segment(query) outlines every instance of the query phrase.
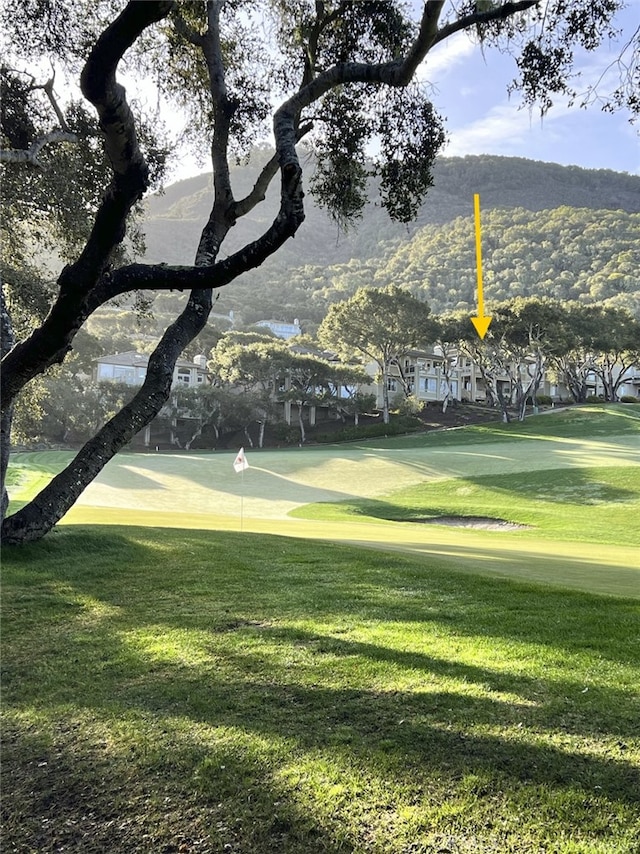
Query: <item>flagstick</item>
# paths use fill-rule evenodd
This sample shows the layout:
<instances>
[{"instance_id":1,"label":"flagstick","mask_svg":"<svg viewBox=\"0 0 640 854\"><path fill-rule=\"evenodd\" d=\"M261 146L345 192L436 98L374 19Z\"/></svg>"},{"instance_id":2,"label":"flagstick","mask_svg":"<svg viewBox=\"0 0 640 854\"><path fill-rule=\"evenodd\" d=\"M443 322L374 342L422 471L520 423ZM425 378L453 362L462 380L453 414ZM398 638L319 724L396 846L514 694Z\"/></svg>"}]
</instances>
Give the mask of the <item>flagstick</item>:
<instances>
[{"instance_id":1,"label":"flagstick","mask_svg":"<svg viewBox=\"0 0 640 854\"><path fill-rule=\"evenodd\" d=\"M236 472L241 474L240 508L240 531L243 532L243 517L244 487L244 469L249 467L249 465L244 454L244 448L242 447L239 451L233 464L234 469Z\"/></svg>"}]
</instances>

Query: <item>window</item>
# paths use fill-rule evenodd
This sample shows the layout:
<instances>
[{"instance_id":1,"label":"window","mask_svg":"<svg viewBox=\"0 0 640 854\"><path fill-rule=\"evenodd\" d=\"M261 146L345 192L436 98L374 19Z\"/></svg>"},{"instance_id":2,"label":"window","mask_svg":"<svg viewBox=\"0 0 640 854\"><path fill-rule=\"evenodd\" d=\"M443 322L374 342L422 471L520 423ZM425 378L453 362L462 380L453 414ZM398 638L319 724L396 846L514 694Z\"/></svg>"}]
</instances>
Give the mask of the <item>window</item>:
<instances>
[{"instance_id":1,"label":"window","mask_svg":"<svg viewBox=\"0 0 640 854\"><path fill-rule=\"evenodd\" d=\"M135 375L133 367L115 366L113 372L113 378L115 380L129 384L135 384Z\"/></svg>"},{"instance_id":2,"label":"window","mask_svg":"<svg viewBox=\"0 0 640 854\"><path fill-rule=\"evenodd\" d=\"M102 364L98 364L98 372L97 376L98 380L113 379L113 372L114 370L112 365Z\"/></svg>"},{"instance_id":3,"label":"window","mask_svg":"<svg viewBox=\"0 0 640 854\"><path fill-rule=\"evenodd\" d=\"M189 369L178 369L177 380L178 384L190 385L191 379L191 373Z\"/></svg>"},{"instance_id":4,"label":"window","mask_svg":"<svg viewBox=\"0 0 640 854\"><path fill-rule=\"evenodd\" d=\"M387 381L387 387L389 391L394 392L397 390L397 383L395 379L390 377Z\"/></svg>"},{"instance_id":5,"label":"window","mask_svg":"<svg viewBox=\"0 0 640 854\"><path fill-rule=\"evenodd\" d=\"M422 391L430 393L435 393L437 388L436 378L432 377L422 378Z\"/></svg>"}]
</instances>

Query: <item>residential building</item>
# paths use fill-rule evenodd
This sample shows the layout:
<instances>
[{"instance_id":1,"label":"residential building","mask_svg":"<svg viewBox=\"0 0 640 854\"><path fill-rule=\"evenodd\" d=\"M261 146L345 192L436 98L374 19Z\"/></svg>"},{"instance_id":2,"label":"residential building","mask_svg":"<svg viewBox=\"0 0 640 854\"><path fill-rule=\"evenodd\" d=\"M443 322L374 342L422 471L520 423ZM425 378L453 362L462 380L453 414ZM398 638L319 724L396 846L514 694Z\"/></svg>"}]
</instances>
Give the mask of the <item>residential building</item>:
<instances>
[{"instance_id":1,"label":"residential building","mask_svg":"<svg viewBox=\"0 0 640 854\"><path fill-rule=\"evenodd\" d=\"M295 336L300 335L302 331L297 317L292 324L284 321L274 320L265 320L257 321L253 326L267 328L278 337L284 339L288 339Z\"/></svg>"},{"instance_id":2,"label":"residential building","mask_svg":"<svg viewBox=\"0 0 640 854\"><path fill-rule=\"evenodd\" d=\"M125 383L133 386L142 385L146 377L149 356L133 351L99 357L96 361L94 376L95 381L113 381ZM172 386L180 386L196 387L208 383L205 355L198 355L191 361L184 359L178 359L175 366Z\"/></svg>"},{"instance_id":3,"label":"residential building","mask_svg":"<svg viewBox=\"0 0 640 854\"><path fill-rule=\"evenodd\" d=\"M469 357L459 353L450 354L446 357L437 345L430 349L410 351L404 358L401 365L392 364L389 369L387 382L390 400L393 402L397 395L404 395L404 387L419 400L425 402L443 402L447 396L453 400L477 403L487 402L488 395L485 381L478 367ZM561 386L552 386L549 380L544 378L537 393L555 397L557 399L569 399L569 393ZM497 378L498 390L508 398L511 393L511 380L506 372ZM383 389L380 381L374 381L364 391L376 393L378 407L383 408ZM378 375L377 365L372 363L365 368L372 378ZM445 365L445 358L450 364Z\"/></svg>"},{"instance_id":4,"label":"residential building","mask_svg":"<svg viewBox=\"0 0 640 854\"><path fill-rule=\"evenodd\" d=\"M637 397L640 403L640 366L633 366L627 372L623 381L618 390L619 396L632 396Z\"/></svg>"}]
</instances>

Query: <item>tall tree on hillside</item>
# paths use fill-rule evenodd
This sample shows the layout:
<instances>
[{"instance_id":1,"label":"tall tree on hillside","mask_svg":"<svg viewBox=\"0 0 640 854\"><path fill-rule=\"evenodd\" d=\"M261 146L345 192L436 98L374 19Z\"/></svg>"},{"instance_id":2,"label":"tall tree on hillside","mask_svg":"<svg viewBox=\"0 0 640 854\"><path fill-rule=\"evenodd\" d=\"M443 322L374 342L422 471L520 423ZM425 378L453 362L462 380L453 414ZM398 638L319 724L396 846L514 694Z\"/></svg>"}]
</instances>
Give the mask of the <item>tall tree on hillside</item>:
<instances>
[{"instance_id":1,"label":"tall tree on hillside","mask_svg":"<svg viewBox=\"0 0 640 854\"><path fill-rule=\"evenodd\" d=\"M559 381L566 387L575 403L584 403L589 391L589 380L594 371L594 357L593 342L598 333L598 313L581 303L567 303L565 308L566 328L566 347L553 356L553 366Z\"/></svg>"},{"instance_id":2,"label":"tall tree on hillside","mask_svg":"<svg viewBox=\"0 0 640 854\"><path fill-rule=\"evenodd\" d=\"M331 363L331 373L328 379L328 388L330 402L338 417L344 422L346 416L353 417L355 427L359 426L359 416L376 409L376 395L370 392L361 391L361 387L371 385L371 378L361 366L350 364Z\"/></svg>"},{"instance_id":3,"label":"tall tree on hillside","mask_svg":"<svg viewBox=\"0 0 640 854\"><path fill-rule=\"evenodd\" d=\"M4 0L0 21L11 49L5 52L15 69L53 55L79 76L82 93L98 116L109 183L98 176L83 189L76 179L66 182L80 193L76 210L88 214L92 226L59 274L48 314L29 336L13 346L6 301L2 305L2 322L6 352L3 356L2 486L8 458L11 411L18 393L50 366L63 361L86 318L107 301L133 291L189 290L188 304L166 330L150 359L146 379L138 394L83 447L72 462L31 503L2 522L2 537L13 544L39 538L52 528L111 457L159 412L169 395L175 360L207 323L214 291L261 263L297 232L304 219L303 170L295 145L304 135L310 139L319 165L308 184L341 223L357 218L365 201L366 145L376 138L380 154L374 166L383 205L392 217L405 222L413 217L431 181L431 165L444 140L443 125L415 74L434 46L462 31L490 46L506 47L517 55L519 87L527 104L539 103L545 112L557 93L568 93L574 48L578 43L593 51L610 30L622 0L525 0L485 3L424 2L415 21L408 16L410 5L390 0L355 3L303 0L175 2L45 1L35 4ZM138 79L147 73L157 85L161 96L173 99L189 113L189 138L211 154L214 177L210 215L190 267L125 263L120 252L135 205L149 188L153 144L145 140L117 77L125 62L133 62ZM45 122L33 119L27 107L2 113L3 159L6 169L38 170L39 153L54 146L74 146L74 140L48 137L49 132L67 133L59 114ZM277 155L266 165L250 194L240 200L234 196L228 159L247 148L271 119ZM227 258L219 258L227 233L262 201L267 187L277 175L280 182L280 210L261 236ZM639 112L637 89L621 86L609 102Z\"/></svg>"},{"instance_id":4,"label":"tall tree on hillside","mask_svg":"<svg viewBox=\"0 0 640 854\"><path fill-rule=\"evenodd\" d=\"M443 360L441 369L443 384L443 399L442 410L444 414L453 397L452 392L452 375L455 367L459 366L459 362L464 356L460 343L469 333L469 317L467 313L460 312L453 314L434 317L435 325L435 332L432 344L442 353Z\"/></svg>"},{"instance_id":5,"label":"tall tree on hillside","mask_svg":"<svg viewBox=\"0 0 640 854\"><path fill-rule=\"evenodd\" d=\"M357 358L377 364L383 391L383 419L385 424L389 422L389 369L394 364L402 373L404 359L411 350L433 340L436 326L431 319L429 306L416 299L407 291L392 285L382 289L361 288L350 299L332 305L318 331L318 339L327 347L334 350L345 359Z\"/></svg>"},{"instance_id":6,"label":"tall tree on hillside","mask_svg":"<svg viewBox=\"0 0 640 854\"><path fill-rule=\"evenodd\" d=\"M479 338L462 312L440 319L441 328L450 340L459 335L458 345L462 356L468 357L481 374L489 401L492 405L499 406L505 423L510 420L514 408L519 421L524 419L528 401L534 401L545 373L552 360L562 357L570 345L568 330L569 316L565 306L560 301L544 298L517 298L491 306L492 323L484 340Z\"/></svg>"},{"instance_id":7,"label":"tall tree on hillside","mask_svg":"<svg viewBox=\"0 0 640 854\"><path fill-rule=\"evenodd\" d=\"M286 369L282 377L284 389L277 394L278 399L286 405L295 405L301 446L306 440L306 433L304 416L305 410L310 410L318 405L331 405L331 389L333 382L333 365L326 360L312 353L305 352L299 353L292 347L289 351Z\"/></svg>"},{"instance_id":8,"label":"tall tree on hillside","mask_svg":"<svg viewBox=\"0 0 640 854\"><path fill-rule=\"evenodd\" d=\"M511 402L515 407L519 421L524 420L527 404L530 400L534 402L547 367L554 355L564 352L567 348L566 325L566 313L563 305L555 300L536 298L516 298L493 308L492 335L495 345L496 359L503 373L509 377L511 389Z\"/></svg>"}]
</instances>

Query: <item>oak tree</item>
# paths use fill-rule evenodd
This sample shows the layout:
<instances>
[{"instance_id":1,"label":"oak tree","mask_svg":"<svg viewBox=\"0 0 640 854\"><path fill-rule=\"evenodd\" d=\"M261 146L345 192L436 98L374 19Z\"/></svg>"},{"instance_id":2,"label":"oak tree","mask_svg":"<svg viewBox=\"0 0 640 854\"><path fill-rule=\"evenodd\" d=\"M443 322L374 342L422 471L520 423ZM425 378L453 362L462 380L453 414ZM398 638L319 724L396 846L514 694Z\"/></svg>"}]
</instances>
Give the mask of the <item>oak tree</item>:
<instances>
[{"instance_id":1,"label":"oak tree","mask_svg":"<svg viewBox=\"0 0 640 854\"><path fill-rule=\"evenodd\" d=\"M406 397L410 394L408 379L404 373L404 360L411 350L433 340L435 327L430 317L430 310L427 304L419 301L407 291L392 285L385 288L361 288L350 299L332 305L318 331L319 341L346 359L357 357L363 362L376 363L383 391L383 420L385 424L389 423L389 386L391 366L395 366L403 383Z\"/></svg>"},{"instance_id":2,"label":"oak tree","mask_svg":"<svg viewBox=\"0 0 640 854\"><path fill-rule=\"evenodd\" d=\"M463 31L484 44L512 50L518 63L516 85L527 103L538 103L545 112L557 94L570 92L574 47L594 50L611 30L622 0L523 0L482 4L429 0L418 7L390 0L346 2L339 0L208 0L204 2L172 2L168 0L80 2L4 0L0 25L7 36L9 60L21 72L28 61L41 68L43 58L54 55L78 76L85 106L98 121L100 150L109 178L84 188L77 209L89 214L90 228L59 271L45 318L23 339L13 344L7 301L2 303L2 489L9 454L11 411L17 396L50 366L63 362L86 319L109 300L138 291L188 290L188 304L167 327L150 358L146 379L134 397L89 440L70 463L34 500L2 522L3 541L17 543L42 537L64 514L113 455L158 414L169 397L175 360L207 324L215 291L260 264L296 234L304 220L304 186L312 189L342 223L356 219L363 207L365 183L374 172L382 203L391 217L405 222L414 216L430 184L432 162L445 140L442 122L416 73L435 46ZM146 146L142 129L118 76L124 64L136 62L137 76L153 78L159 93L188 111L190 140L209 153L214 176L210 212L190 266L131 263L121 253L135 207L150 187L153 145ZM3 116L3 168L39 178L39 155L51 146L75 144L69 139L46 139L47 132L67 133L57 112L48 129L29 122L28 110ZM264 133L270 123L276 150L247 196L236 198L228 163ZM264 198L267 187L277 179L280 187L280 210L261 235L224 258L225 240ZM638 112L637 87L622 83L608 101ZM315 174L307 176L297 145L305 137L315 156ZM365 153L374 141L378 153L371 168ZM79 186L74 175L63 174L72 189ZM98 201L90 198L94 188L100 188Z\"/></svg>"}]
</instances>

